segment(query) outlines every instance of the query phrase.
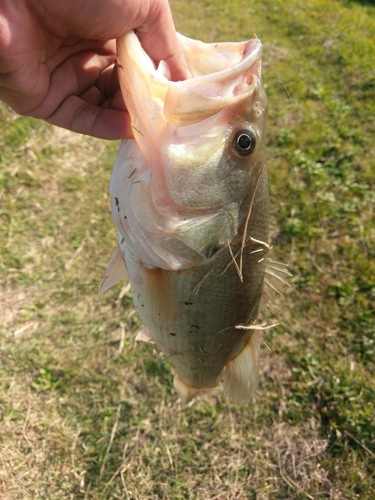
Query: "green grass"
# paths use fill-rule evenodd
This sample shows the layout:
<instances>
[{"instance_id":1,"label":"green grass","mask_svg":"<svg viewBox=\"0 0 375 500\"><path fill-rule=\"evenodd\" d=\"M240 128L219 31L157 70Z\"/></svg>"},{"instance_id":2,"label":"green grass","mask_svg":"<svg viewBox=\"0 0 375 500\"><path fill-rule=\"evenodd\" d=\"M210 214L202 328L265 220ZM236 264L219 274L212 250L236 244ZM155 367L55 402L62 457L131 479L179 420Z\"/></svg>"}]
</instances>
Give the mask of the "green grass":
<instances>
[{"instance_id":1,"label":"green grass","mask_svg":"<svg viewBox=\"0 0 375 500\"><path fill-rule=\"evenodd\" d=\"M276 0L251 3L243 0L172 2L172 6L177 27L183 34L208 41L247 39L255 34L264 42L264 79L269 99L268 144L271 199L271 229L274 257L292 265L291 290L271 306L271 313L281 324L264 335L260 386L254 401L243 406L233 405L222 395L197 401L183 411L173 391L172 368L148 346L133 343L139 323L126 282L100 295L97 288L117 238L109 210L108 187L117 145L75 135L0 108L0 500L206 499L371 500L375 497L375 222L374 218L375 188L375 8L370 1Z\"/></svg>"}]
</instances>

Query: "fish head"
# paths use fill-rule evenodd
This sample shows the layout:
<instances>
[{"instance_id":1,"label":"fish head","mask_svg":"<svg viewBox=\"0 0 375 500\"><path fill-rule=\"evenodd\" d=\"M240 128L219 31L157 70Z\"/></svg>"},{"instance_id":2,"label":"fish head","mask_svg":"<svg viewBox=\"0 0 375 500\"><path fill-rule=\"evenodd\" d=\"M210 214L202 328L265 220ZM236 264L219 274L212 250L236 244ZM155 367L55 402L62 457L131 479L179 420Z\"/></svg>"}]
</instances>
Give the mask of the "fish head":
<instances>
[{"instance_id":1,"label":"fish head","mask_svg":"<svg viewBox=\"0 0 375 500\"><path fill-rule=\"evenodd\" d=\"M184 81L171 82L168 66L163 61L157 67L144 51L134 33L130 32L118 40L119 77L122 93L131 118L134 140L119 151L116 170L122 170L121 182L126 184L121 200L123 212L128 214L126 222L115 219L116 225L135 253L141 256L146 265L171 269L181 269L199 265L213 258L216 253L237 237L249 210L249 205L265 163L264 133L267 109L267 101L261 78L261 64L262 46L258 39L237 43L217 43L207 44L178 35L192 77ZM136 174L126 181L124 165L133 172L137 169ZM119 211L117 202L113 212Z\"/></svg>"}]
</instances>

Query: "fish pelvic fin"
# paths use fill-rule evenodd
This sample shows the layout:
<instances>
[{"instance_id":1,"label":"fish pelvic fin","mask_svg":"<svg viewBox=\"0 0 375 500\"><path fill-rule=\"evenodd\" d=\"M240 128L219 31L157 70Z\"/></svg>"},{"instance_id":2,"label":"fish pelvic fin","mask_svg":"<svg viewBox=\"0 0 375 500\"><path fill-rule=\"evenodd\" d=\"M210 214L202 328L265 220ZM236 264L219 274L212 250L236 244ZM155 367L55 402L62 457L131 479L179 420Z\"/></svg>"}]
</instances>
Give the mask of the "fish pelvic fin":
<instances>
[{"instance_id":1,"label":"fish pelvic fin","mask_svg":"<svg viewBox=\"0 0 375 500\"><path fill-rule=\"evenodd\" d=\"M126 278L127 274L126 267L123 254L118 244L112 255L110 260L104 273L99 287L99 291L103 292L110 288L121 280Z\"/></svg>"},{"instance_id":2,"label":"fish pelvic fin","mask_svg":"<svg viewBox=\"0 0 375 500\"><path fill-rule=\"evenodd\" d=\"M136 336L134 340L137 342L154 343L154 342L147 328L143 325L142 325L140 329L137 332Z\"/></svg>"},{"instance_id":3,"label":"fish pelvic fin","mask_svg":"<svg viewBox=\"0 0 375 500\"><path fill-rule=\"evenodd\" d=\"M219 385L211 388L198 388L190 385L182 381L176 373L174 380L174 386L177 393L183 405L187 404L195 398L205 395L214 393L219 389Z\"/></svg>"},{"instance_id":4,"label":"fish pelvic fin","mask_svg":"<svg viewBox=\"0 0 375 500\"><path fill-rule=\"evenodd\" d=\"M147 301L151 310L152 315L156 322L160 324L164 324L172 318L174 311L174 305L173 288L168 271L160 268L149 268L142 264L142 269L147 297Z\"/></svg>"},{"instance_id":5,"label":"fish pelvic fin","mask_svg":"<svg viewBox=\"0 0 375 500\"><path fill-rule=\"evenodd\" d=\"M240 353L234 358L227 363L223 373L223 387L225 392L231 400L237 403L244 403L251 399L255 392L258 385L259 371L259 359L260 349L259 338L260 332L257 330L253 330L247 343Z\"/></svg>"}]
</instances>

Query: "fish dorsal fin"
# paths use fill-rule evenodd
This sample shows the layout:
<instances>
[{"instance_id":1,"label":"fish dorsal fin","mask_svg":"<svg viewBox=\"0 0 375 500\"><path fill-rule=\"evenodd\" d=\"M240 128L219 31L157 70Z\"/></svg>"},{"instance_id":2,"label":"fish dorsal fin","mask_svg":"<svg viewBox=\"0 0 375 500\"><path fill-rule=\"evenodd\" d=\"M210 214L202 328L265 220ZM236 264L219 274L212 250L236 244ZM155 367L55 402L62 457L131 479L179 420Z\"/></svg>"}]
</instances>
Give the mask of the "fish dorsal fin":
<instances>
[{"instance_id":1,"label":"fish dorsal fin","mask_svg":"<svg viewBox=\"0 0 375 500\"><path fill-rule=\"evenodd\" d=\"M113 253L105 271L103 275L102 280L99 287L99 291L105 291L114 285L121 280L127 277L126 267L122 252L118 244L116 248Z\"/></svg>"},{"instance_id":2,"label":"fish dorsal fin","mask_svg":"<svg viewBox=\"0 0 375 500\"><path fill-rule=\"evenodd\" d=\"M224 390L230 399L237 403L243 403L249 401L254 394L258 385L259 371L259 355L260 351L259 342L259 331L253 330L249 339L246 345L243 349L237 356L227 363L223 375L223 384Z\"/></svg>"},{"instance_id":3,"label":"fish dorsal fin","mask_svg":"<svg viewBox=\"0 0 375 500\"><path fill-rule=\"evenodd\" d=\"M260 304L259 308L262 310L266 307L268 301L271 300L272 301L276 295L283 295L279 288L285 286L290 287L290 284L286 281L288 277L291 277L292 275L287 268L288 266L282 263L269 258L268 257L266 267L262 294L260 300Z\"/></svg>"}]
</instances>

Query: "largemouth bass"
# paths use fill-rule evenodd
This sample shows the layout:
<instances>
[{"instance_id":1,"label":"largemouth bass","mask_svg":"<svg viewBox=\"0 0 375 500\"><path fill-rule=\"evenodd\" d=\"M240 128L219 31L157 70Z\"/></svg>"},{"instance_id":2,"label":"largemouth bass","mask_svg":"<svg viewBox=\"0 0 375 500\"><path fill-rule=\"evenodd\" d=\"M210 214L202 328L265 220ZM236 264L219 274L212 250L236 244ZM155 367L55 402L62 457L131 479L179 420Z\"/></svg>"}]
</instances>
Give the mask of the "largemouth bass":
<instances>
[{"instance_id":1,"label":"largemouth bass","mask_svg":"<svg viewBox=\"0 0 375 500\"><path fill-rule=\"evenodd\" d=\"M274 286L267 278L282 280L283 268L268 260L268 189L265 159L265 128L267 101L261 78L262 45L258 39L237 43L207 44L180 36L191 78L181 82L171 82L168 66L162 61L157 69L141 46L136 35L130 32L118 40L118 66L121 89L130 117L135 138L121 142L111 179L110 192L113 219L118 230L119 244L109 264L101 285L102 291L125 276L125 262L136 308L144 326L137 339L151 340L176 368L174 384L181 399L186 402L203 392L216 390L222 380L225 392L236 402L246 401L253 396L258 380L260 326L254 325L260 308Z\"/></svg>"}]
</instances>

